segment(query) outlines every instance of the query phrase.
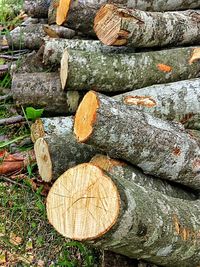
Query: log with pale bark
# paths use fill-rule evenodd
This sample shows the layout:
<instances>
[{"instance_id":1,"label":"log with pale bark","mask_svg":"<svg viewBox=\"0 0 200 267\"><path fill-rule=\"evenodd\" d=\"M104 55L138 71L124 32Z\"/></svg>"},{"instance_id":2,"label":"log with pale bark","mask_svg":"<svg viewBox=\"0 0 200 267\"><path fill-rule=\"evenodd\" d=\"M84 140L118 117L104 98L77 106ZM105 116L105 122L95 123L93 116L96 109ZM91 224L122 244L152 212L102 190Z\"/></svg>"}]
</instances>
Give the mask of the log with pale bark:
<instances>
[{"instance_id":1,"label":"log with pale bark","mask_svg":"<svg viewBox=\"0 0 200 267\"><path fill-rule=\"evenodd\" d=\"M187 186L199 190L200 188L200 148L195 139L185 131L182 125L162 120L154 117L150 114L129 107L111 98L90 90L84 97L78 108L75 118L74 131L78 141L93 145L107 153L114 158L120 158L126 160L139 167L146 173L156 176L163 179L167 179Z\"/></svg>"},{"instance_id":2,"label":"log with pale bark","mask_svg":"<svg viewBox=\"0 0 200 267\"><path fill-rule=\"evenodd\" d=\"M50 3L51 0L25 0L23 6L24 11L28 14L28 16L36 18L44 18L48 17L48 10Z\"/></svg>"},{"instance_id":3,"label":"log with pale bark","mask_svg":"<svg viewBox=\"0 0 200 267\"><path fill-rule=\"evenodd\" d=\"M108 171L106 172L90 163L85 163L72 168L67 171L55 182L50 191L47 198L47 214L49 221L59 233L66 237L77 240L87 240L91 244L132 258L143 259L149 262L163 266L174 267L197 267L200 261L199 231L200 227L199 204L199 200L195 201L176 199L155 191L150 188L148 189L113 174Z\"/></svg>"},{"instance_id":4,"label":"log with pale bark","mask_svg":"<svg viewBox=\"0 0 200 267\"><path fill-rule=\"evenodd\" d=\"M91 90L112 92L123 91L128 91L140 88L154 84L165 83L199 77L200 65L196 60L192 60L194 55L199 48L197 47L191 47L187 48L180 48L158 51L145 52L141 53L121 54L105 54L92 52L72 50L65 49L61 61L61 69L60 73L62 87L64 90L65 86L68 90Z\"/></svg>"},{"instance_id":5,"label":"log with pale bark","mask_svg":"<svg viewBox=\"0 0 200 267\"><path fill-rule=\"evenodd\" d=\"M35 153L40 176L44 181L49 182L56 179L65 171L69 168L74 166L77 164L89 161L96 153L97 150L91 146L83 144L77 142L75 137L73 133L73 117L57 117L59 118L40 119L32 129L32 139L35 139L34 149Z\"/></svg>"},{"instance_id":6,"label":"log with pale bark","mask_svg":"<svg viewBox=\"0 0 200 267\"><path fill-rule=\"evenodd\" d=\"M44 40L45 36L56 37L69 38L69 39L74 37L76 33L72 30L61 26L55 25L49 26L45 24L27 24L29 25L19 26L17 27L8 34L7 34L6 38L8 42L10 48L14 48L18 49L27 48L31 50L37 49L41 48L40 47L44 42Z\"/></svg>"},{"instance_id":7,"label":"log with pale bark","mask_svg":"<svg viewBox=\"0 0 200 267\"><path fill-rule=\"evenodd\" d=\"M64 92L61 87L59 76L57 73L48 73L42 72L40 73L29 73L31 74L23 73L17 73L13 75L12 82L12 87L11 87L13 98L17 106L30 106L38 108L44 108L47 113L61 115L73 114L76 110L80 100L81 96L80 92L72 91Z\"/></svg>"},{"instance_id":8,"label":"log with pale bark","mask_svg":"<svg viewBox=\"0 0 200 267\"><path fill-rule=\"evenodd\" d=\"M115 96L113 98L120 101L125 104L143 111L150 113L154 116L165 120L176 121L180 122L187 128L195 129L200 130L200 89L200 78L192 79L166 84L154 85Z\"/></svg>"},{"instance_id":9,"label":"log with pale bark","mask_svg":"<svg viewBox=\"0 0 200 267\"><path fill-rule=\"evenodd\" d=\"M146 12L141 10L125 8L111 4L106 4L100 8L96 15L94 22L94 29L97 36L105 45L127 45L135 47L140 47L171 46L199 44L200 39L200 11L188 10L189 11L167 12L163 13L159 12Z\"/></svg>"},{"instance_id":10,"label":"log with pale bark","mask_svg":"<svg viewBox=\"0 0 200 267\"><path fill-rule=\"evenodd\" d=\"M67 15L65 21L61 22L63 23L71 28L75 29L88 34L94 35L93 27L93 23L96 13L103 3L105 4L111 1L101 0L102 1L97 0L93 0L79 1L71 0L69 10ZM183 0L177 1L169 1L149 0L151 1L139 0L130 1L124 0L113 0L112 3L118 4L122 4L130 8L135 8L143 10L156 11L180 10L184 9L195 8L200 7L199 1L196 0L194 1L191 0L187 2ZM57 11L58 6L61 1L57 0L52 0L49 8L48 19L50 24L56 23Z\"/></svg>"},{"instance_id":11,"label":"log with pale bark","mask_svg":"<svg viewBox=\"0 0 200 267\"><path fill-rule=\"evenodd\" d=\"M85 51L91 52L112 53L133 53L134 49L126 47L111 47L104 45L99 41L95 40L90 40L72 39L74 40L66 39L56 39L52 38L45 41L43 58L43 62L46 64L52 64L56 65L60 64L61 59L63 53L66 48L69 49Z\"/></svg>"}]
</instances>

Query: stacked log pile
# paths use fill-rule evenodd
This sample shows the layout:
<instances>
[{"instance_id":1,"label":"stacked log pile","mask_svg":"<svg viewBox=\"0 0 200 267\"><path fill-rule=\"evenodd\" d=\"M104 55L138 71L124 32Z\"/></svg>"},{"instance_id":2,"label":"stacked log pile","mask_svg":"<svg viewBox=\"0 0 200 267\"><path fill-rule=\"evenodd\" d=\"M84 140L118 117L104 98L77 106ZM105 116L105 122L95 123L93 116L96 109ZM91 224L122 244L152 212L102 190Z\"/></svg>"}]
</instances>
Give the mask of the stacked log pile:
<instances>
[{"instance_id":1,"label":"stacked log pile","mask_svg":"<svg viewBox=\"0 0 200 267\"><path fill-rule=\"evenodd\" d=\"M42 107L50 117L38 119L31 127L31 131L39 172L43 181L54 182L47 199L47 214L50 222L60 234L72 239L84 241L105 250L103 266L141 266L194 267L200 266L200 215L198 198L200 187L200 48L200 1L140 1L115 0L111 3L105 0L76 1L72 0L27 0L24 7L27 13L38 22L29 22L14 30L8 38L9 45L19 48L37 49L13 72L12 93L17 105ZM113 262L107 263L106 251L112 252Z\"/></svg>"}]
</instances>

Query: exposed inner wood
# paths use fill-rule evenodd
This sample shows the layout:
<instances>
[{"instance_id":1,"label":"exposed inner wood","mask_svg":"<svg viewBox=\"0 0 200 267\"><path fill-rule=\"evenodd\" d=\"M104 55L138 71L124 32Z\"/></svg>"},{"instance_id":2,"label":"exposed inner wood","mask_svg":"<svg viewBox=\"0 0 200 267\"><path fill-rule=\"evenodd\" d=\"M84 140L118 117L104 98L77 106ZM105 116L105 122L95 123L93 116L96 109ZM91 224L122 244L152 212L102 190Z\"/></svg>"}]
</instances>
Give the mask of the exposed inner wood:
<instances>
[{"instance_id":1,"label":"exposed inner wood","mask_svg":"<svg viewBox=\"0 0 200 267\"><path fill-rule=\"evenodd\" d=\"M93 130L93 123L95 122L96 118L96 113L99 106L95 91L89 91L84 97L78 108L75 116L74 131L75 134L78 140L78 141L83 142L89 137Z\"/></svg>"},{"instance_id":2,"label":"exposed inner wood","mask_svg":"<svg viewBox=\"0 0 200 267\"><path fill-rule=\"evenodd\" d=\"M44 181L48 182L52 180L52 166L51 157L49 151L48 145L46 141L42 138L38 138L35 143L34 145L34 149L36 157L39 173Z\"/></svg>"},{"instance_id":3,"label":"exposed inner wood","mask_svg":"<svg viewBox=\"0 0 200 267\"><path fill-rule=\"evenodd\" d=\"M33 143L35 143L37 139L42 137L46 134L45 133L42 121L41 119L37 119L31 126L31 139Z\"/></svg>"},{"instance_id":4,"label":"exposed inner wood","mask_svg":"<svg viewBox=\"0 0 200 267\"><path fill-rule=\"evenodd\" d=\"M94 30L97 36L104 44L109 45L117 45L119 46L124 45L127 43L127 39L129 34L127 31L120 29L121 25L121 18L125 16L124 14L119 12L115 6L113 5L106 4L99 9L94 20Z\"/></svg>"},{"instance_id":5,"label":"exposed inner wood","mask_svg":"<svg viewBox=\"0 0 200 267\"><path fill-rule=\"evenodd\" d=\"M64 90L67 82L68 74L68 65L69 55L67 49L65 49L62 56L61 61L60 77L62 89Z\"/></svg>"},{"instance_id":6,"label":"exposed inner wood","mask_svg":"<svg viewBox=\"0 0 200 267\"><path fill-rule=\"evenodd\" d=\"M59 3L59 5L57 9L56 16L56 22L58 25L62 25L65 21L67 16L67 14L69 10L71 0L60 0Z\"/></svg>"},{"instance_id":7,"label":"exposed inner wood","mask_svg":"<svg viewBox=\"0 0 200 267\"><path fill-rule=\"evenodd\" d=\"M60 176L56 182L55 182L50 191L47 198L47 215L50 222L60 234L71 239L80 240L93 239L102 235L110 229L115 223L119 215L120 203L118 190L110 178L103 173L101 169L89 163L84 163L70 169Z\"/></svg>"}]
</instances>

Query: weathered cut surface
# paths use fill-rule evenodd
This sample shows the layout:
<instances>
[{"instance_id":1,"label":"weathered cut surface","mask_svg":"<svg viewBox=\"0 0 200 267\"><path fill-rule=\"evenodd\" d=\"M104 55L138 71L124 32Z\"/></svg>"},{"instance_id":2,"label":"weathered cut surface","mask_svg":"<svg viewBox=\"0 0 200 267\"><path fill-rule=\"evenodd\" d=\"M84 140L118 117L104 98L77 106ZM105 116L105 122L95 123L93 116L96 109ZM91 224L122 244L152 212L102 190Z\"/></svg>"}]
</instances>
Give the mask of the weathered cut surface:
<instances>
[{"instance_id":1,"label":"weathered cut surface","mask_svg":"<svg viewBox=\"0 0 200 267\"><path fill-rule=\"evenodd\" d=\"M94 29L97 36L105 45L127 45L135 47L149 47L173 45L173 46L193 44L198 44L200 41L200 11L188 10L189 11L167 12L163 13L159 12L147 12L135 9L125 8L111 4L106 4L100 8L96 15L94 22Z\"/></svg>"},{"instance_id":2,"label":"weathered cut surface","mask_svg":"<svg viewBox=\"0 0 200 267\"><path fill-rule=\"evenodd\" d=\"M71 0L71 5L68 14L67 18L64 24L72 28L91 35L94 35L93 24L96 13L101 6L102 5L111 2L117 4L122 4L130 8L135 8L143 10L156 11L179 10L183 9L196 8L200 7L199 1L195 0L195 1L191 0L187 1L182 0L178 1L174 1L168 0L169 1L152 0L148 1L142 0L130 0L115 0L111 1L101 0L78 0L80 1ZM56 11L59 4L59 0L52 0L49 10L48 17L49 23L51 24L56 22Z\"/></svg>"},{"instance_id":3,"label":"weathered cut surface","mask_svg":"<svg viewBox=\"0 0 200 267\"><path fill-rule=\"evenodd\" d=\"M192 79L171 83L158 85L154 85L126 93L115 96L113 98L120 101L125 104L146 112L150 113L156 117L172 121L172 120L180 122L187 128L195 129L200 130L200 79Z\"/></svg>"},{"instance_id":4,"label":"weathered cut surface","mask_svg":"<svg viewBox=\"0 0 200 267\"><path fill-rule=\"evenodd\" d=\"M51 0L25 0L24 3L23 7L24 11L28 14L28 16L36 18L44 18L48 17L48 10L50 3Z\"/></svg>"},{"instance_id":5,"label":"weathered cut surface","mask_svg":"<svg viewBox=\"0 0 200 267\"><path fill-rule=\"evenodd\" d=\"M54 39L49 39L45 41L43 60L45 64L52 64L56 65L60 64L61 59L63 53L66 48L69 49L85 51L91 52L112 53L117 53L115 54L122 53L133 53L134 49L127 47L114 47L103 45L100 41L94 40L87 40L75 39L71 40L67 39L56 39L52 38Z\"/></svg>"},{"instance_id":6,"label":"weathered cut surface","mask_svg":"<svg viewBox=\"0 0 200 267\"><path fill-rule=\"evenodd\" d=\"M51 27L45 24L27 24L29 25L19 26L17 27L8 34L7 34L6 38L8 42L10 48L20 49L27 48L31 50L37 49L41 48L40 47L44 42L45 35L46 36L57 37L70 38L74 37L76 33L72 30L61 26L56 25L52 25ZM50 34L54 34L55 35L50 35Z\"/></svg>"},{"instance_id":7,"label":"weathered cut surface","mask_svg":"<svg viewBox=\"0 0 200 267\"><path fill-rule=\"evenodd\" d=\"M12 94L17 106L29 106L39 108L44 108L46 112L53 114L61 115L73 114L76 110L80 100L81 96L79 92L73 91L64 92L61 87L59 76L57 73L47 73L44 72L40 73L29 73L31 74L23 73L17 73L13 75L12 84L11 91L12 89Z\"/></svg>"},{"instance_id":8,"label":"weathered cut surface","mask_svg":"<svg viewBox=\"0 0 200 267\"><path fill-rule=\"evenodd\" d=\"M199 205L200 201L190 201L173 198L150 189L147 189L132 182L104 171L90 163L85 163L70 169L63 174L54 184L51 189L47 198L47 215L50 222L60 234L69 238L79 240L90 240L89 243L132 258L143 259L149 262L163 266L172 267L194 267L198 266L200 259L199 233L200 225Z\"/></svg>"},{"instance_id":9,"label":"weathered cut surface","mask_svg":"<svg viewBox=\"0 0 200 267\"><path fill-rule=\"evenodd\" d=\"M79 106L75 118L74 131L78 141L93 145L101 149L113 157L124 159L141 168L146 173L165 179L180 183L189 187L200 190L200 148L198 144L184 129L181 125L156 118L149 114L129 107L111 98L96 92L92 91L86 94Z\"/></svg>"},{"instance_id":10,"label":"weathered cut surface","mask_svg":"<svg viewBox=\"0 0 200 267\"><path fill-rule=\"evenodd\" d=\"M36 141L34 145L34 149L38 166L39 172L43 181L49 182L57 178L65 171L69 168L74 166L77 164L89 161L96 153L97 150L91 146L79 143L77 141L73 133L73 117L59 117L57 118L50 118L42 119L38 124L38 133L36 129L32 136L35 136ZM37 137L42 136L39 138Z\"/></svg>"},{"instance_id":11,"label":"weathered cut surface","mask_svg":"<svg viewBox=\"0 0 200 267\"><path fill-rule=\"evenodd\" d=\"M148 190L154 190L172 197L178 198L182 199L193 200L197 199L197 195L186 189L180 187L180 185L175 184L168 181L162 180L152 176L146 175L139 169L122 161L116 160L104 155L99 154L97 155L91 159L90 163L102 169L107 172L112 174L115 178L117 176L137 184L147 189Z\"/></svg>"},{"instance_id":12,"label":"weathered cut surface","mask_svg":"<svg viewBox=\"0 0 200 267\"><path fill-rule=\"evenodd\" d=\"M199 77L200 70L200 64L195 61L191 63L190 61L197 48L191 47L189 48L180 48L167 50L128 54L106 54L83 51L71 50L65 50L61 60L61 80L62 88L66 87L69 90L89 90L113 92L122 91L128 91L140 88L154 84L165 83Z\"/></svg>"}]
</instances>

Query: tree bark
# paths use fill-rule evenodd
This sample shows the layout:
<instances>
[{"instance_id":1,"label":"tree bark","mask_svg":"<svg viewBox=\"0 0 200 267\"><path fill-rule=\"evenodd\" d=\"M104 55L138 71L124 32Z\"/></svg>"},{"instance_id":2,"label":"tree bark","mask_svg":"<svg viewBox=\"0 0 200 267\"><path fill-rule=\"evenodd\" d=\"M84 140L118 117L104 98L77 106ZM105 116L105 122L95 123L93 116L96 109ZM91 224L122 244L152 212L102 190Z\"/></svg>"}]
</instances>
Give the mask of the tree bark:
<instances>
[{"instance_id":1,"label":"tree bark","mask_svg":"<svg viewBox=\"0 0 200 267\"><path fill-rule=\"evenodd\" d=\"M42 137L36 139L34 146L35 153L38 167L42 180L49 182L56 179L64 172L69 168L74 166L80 163L89 161L96 153L97 150L91 146L83 144L78 143L75 138L73 132L73 117L60 117L58 118L52 118L41 120L38 132L38 136L41 135ZM33 135L37 136L34 132Z\"/></svg>"},{"instance_id":2,"label":"tree bark","mask_svg":"<svg viewBox=\"0 0 200 267\"><path fill-rule=\"evenodd\" d=\"M85 95L76 113L75 120L74 131L78 141L93 145L108 153L111 157L124 159L141 168L144 172L158 177L176 182L198 190L200 189L200 148L197 142L186 132L182 126L175 123L164 121L149 114L126 106L111 98L100 94L96 92L92 91Z\"/></svg>"},{"instance_id":3,"label":"tree bark","mask_svg":"<svg viewBox=\"0 0 200 267\"><path fill-rule=\"evenodd\" d=\"M116 160L104 155L98 154L90 160L90 163L113 175L115 177L117 177L122 178L137 184L138 185L148 190L151 189L172 197L177 198L189 200L193 200L197 199L197 195L186 188L181 188L180 185L175 184L168 181L162 180L152 176L146 175L139 169L122 161Z\"/></svg>"},{"instance_id":4,"label":"tree bark","mask_svg":"<svg viewBox=\"0 0 200 267\"><path fill-rule=\"evenodd\" d=\"M50 222L60 234L66 237L77 240L92 240L88 242L94 245L132 258L143 259L149 262L163 266L172 267L197 267L200 261L199 231L200 227L199 208L200 201L190 201L173 198L152 190L144 188L132 182L104 171L92 164L85 163L70 169L61 176L54 184L51 189L47 198L47 215Z\"/></svg>"},{"instance_id":5,"label":"tree bark","mask_svg":"<svg viewBox=\"0 0 200 267\"><path fill-rule=\"evenodd\" d=\"M57 73L45 73L33 73L29 74L25 73L17 73L13 75L12 84L12 88L11 88L13 96L17 106L30 106L38 108L44 108L46 113L47 112L51 114L64 115L75 113L81 96L78 92L72 91L64 92L61 88L60 81L59 77Z\"/></svg>"},{"instance_id":6,"label":"tree bark","mask_svg":"<svg viewBox=\"0 0 200 267\"><path fill-rule=\"evenodd\" d=\"M181 122L185 128L189 128L193 129L200 130L200 89L200 79L191 79L173 83L157 85L154 85L126 93L115 96L113 98L120 101L125 104L143 111L150 113L154 116L165 120L176 121Z\"/></svg>"},{"instance_id":7,"label":"tree bark","mask_svg":"<svg viewBox=\"0 0 200 267\"><path fill-rule=\"evenodd\" d=\"M18 49L27 48L31 50L39 49L40 47L44 42L44 38L48 35L47 28L48 27L49 31L54 32L54 36L52 37L59 37L70 38L74 37L76 33L72 30L61 26L53 25L50 27L46 26L48 25L42 24L29 24L25 26L19 26L17 27L6 36L6 38L8 42L10 48L14 48Z\"/></svg>"},{"instance_id":8,"label":"tree bark","mask_svg":"<svg viewBox=\"0 0 200 267\"><path fill-rule=\"evenodd\" d=\"M135 47L160 47L169 45L173 46L198 44L200 41L200 37L199 33L200 29L200 11L188 10L189 11L167 12L163 13L159 12L147 12L139 10L119 7L111 4L106 4L98 11L94 21L94 30L98 38L106 45L127 45Z\"/></svg>"},{"instance_id":9,"label":"tree bark","mask_svg":"<svg viewBox=\"0 0 200 267\"><path fill-rule=\"evenodd\" d=\"M66 87L69 90L85 90L83 89L91 90L112 92L123 91L129 91L154 84L165 83L182 80L190 78L195 78L199 76L200 64L197 62L190 62L192 56L198 48L191 47L189 48L179 48L167 50L130 54L119 54L109 55L98 53L82 51L70 50L64 52L61 61L61 80L62 88Z\"/></svg>"},{"instance_id":10,"label":"tree bark","mask_svg":"<svg viewBox=\"0 0 200 267\"><path fill-rule=\"evenodd\" d=\"M26 0L24 3L23 7L24 11L28 14L28 16L36 18L44 18L48 17L48 9L50 4L50 0Z\"/></svg>"},{"instance_id":11,"label":"tree bark","mask_svg":"<svg viewBox=\"0 0 200 267\"><path fill-rule=\"evenodd\" d=\"M56 65L60 64L61 59L63 53L66 48L69 49L79 50L84 51L92 52L111 53L117 53L115 54L122 53L130 53L134 52L134 49L126 47L111 47L104 45L99 41L93 40L87 40L75 39L71 40L65 39L49 39L45 41L43 60L45 64L52 64Z\"/></svg>"},{"instance_id":12,"label":"tree bark","mask_svg":"<svg viewBox=\"0 0 200 267\"><path fill-rule=\"evenodd\" d=\"M64 24L69 27L94 36L93 24L96 13L103 3L105 4L111 1L103 0L95 0L79 1L71 0L71 5L68 14L67 18ZM130 1L128 0L113 0L112 3L118 4L122 4L130 8L134 8L143 10L156 11L180 10L184 9L199 8L200 6L199 2L191 0L187 2L183 0L179 1L169 1L149 0L151 1L139 0ZM52 0L50 6L48 16L49 23L52 24L56 22L56 10L59 4L59 0Z\"/></svg>"}]
</instances>

